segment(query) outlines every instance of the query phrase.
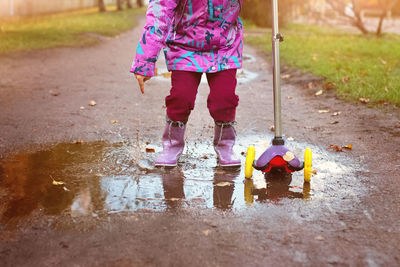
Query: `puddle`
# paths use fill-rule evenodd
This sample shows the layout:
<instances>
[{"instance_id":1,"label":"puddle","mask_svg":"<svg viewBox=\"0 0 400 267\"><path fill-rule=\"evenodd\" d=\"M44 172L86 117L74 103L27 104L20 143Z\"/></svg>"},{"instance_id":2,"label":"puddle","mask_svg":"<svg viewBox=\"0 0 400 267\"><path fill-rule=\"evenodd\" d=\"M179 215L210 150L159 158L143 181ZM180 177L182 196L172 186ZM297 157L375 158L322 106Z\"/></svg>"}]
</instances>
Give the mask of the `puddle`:
<instances>
[{"instance_id":1,"label":"puddle","mask_svg":"<svg viewBox=\"0 0 400 267\"><path fill-rule=\"evenodd\" d=\"M313 176L311 184L303 184L302 172L295 173L291 176L276 175L265 178L262 173L255 170L253 180L244 180L244 169L223 169L216 167L216 161L211 142L189 142L181 158L179 167L171 169L154 168L153 163L157 153L162 148L154 146L156 153L146 153L146 144L115 143L99 142L76 144L59 144L46 150L33 153L15 155L0 161L0 203L1 224L13 223L34 213L49 215L69 214L73 216L97 216L126 211L160 212L171 209L195 209L242 210L256 208L263 205L286 205L285 201L290 200L335 203L339 200L342 205L346 205L345 198L351 198L352 205L356 204L351 196L359 196L363 191L357 173L361 168L343 153L333 153L320 148L293 141L289 142L291 149L302 159L305 146L310 146L313 151L313 169L317 169L317 174ZM268 147L269 143L270 137L251 136L239 138L236 152L243 155L249 144L255 144L257 157ZM241 155L244 163L245 156Z\"/></svg>"}]
</instances>

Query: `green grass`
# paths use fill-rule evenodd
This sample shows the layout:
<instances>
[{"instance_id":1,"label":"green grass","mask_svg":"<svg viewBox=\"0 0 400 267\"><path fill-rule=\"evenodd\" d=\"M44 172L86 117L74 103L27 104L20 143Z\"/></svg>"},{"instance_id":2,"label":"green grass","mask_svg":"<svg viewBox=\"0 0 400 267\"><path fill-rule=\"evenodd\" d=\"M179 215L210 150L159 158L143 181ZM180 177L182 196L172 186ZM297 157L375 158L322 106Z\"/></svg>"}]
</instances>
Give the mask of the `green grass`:
<instances>
[{"instance_id":1,"label":"green grass","mask_svg":"<svg viewBox=\"0 0 400 267\"><path fill-rule=\"evenodd\" d=\"M338 96L350 100L357 100L361 98L369 98L372 103L390 103L400 107L400 35L392 34L387 34L380 38L355 34L334 28L297 24L290 24L281 31L285 38L285 42L281 43L281 60L285 64L326 78L326 82L333 82ZM254 45L269 53L271 49L271 36L253 36L249 35L246 39L247 43Z\"/></svg>"},{"instance_id":2,"label":"green grass","mask_svg":"<svg viewBox=\"0 0 400 267\"><path fill-rule=\"evenodd\" d=\"M108 7L109 12L101 13L97 12L97 8L86 9L77 11L61 13L52 15L38 16L26 18L8 19L0 19L0 54L4 54L14 52L65 46L81 46L97 43L99 39L84 33L93 33L108 36L114 36L135 26L136 22L135 15L143 13L144 9L131 9L118 12L112 7Z\"/></svg>"}]
</instances>

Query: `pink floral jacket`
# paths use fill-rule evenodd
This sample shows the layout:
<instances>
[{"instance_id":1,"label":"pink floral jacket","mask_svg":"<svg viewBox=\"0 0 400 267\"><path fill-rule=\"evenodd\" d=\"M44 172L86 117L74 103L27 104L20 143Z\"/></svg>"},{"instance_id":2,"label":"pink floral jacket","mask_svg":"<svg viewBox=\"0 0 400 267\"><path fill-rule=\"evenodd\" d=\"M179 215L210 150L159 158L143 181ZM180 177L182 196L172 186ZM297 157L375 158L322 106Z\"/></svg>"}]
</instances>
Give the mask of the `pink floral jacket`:
<instances>
[{"instance_id":1,"label":"pink floral jacket","mask_svg":"<svg viewBox=\"0 0 400 267\"><path fill-rule=\"evenodd\" d=\"M150 0L146 17L146 22L141 39L138 44L134 61L130 72L147 76L155 76L155 63L161 49L163 47L168 70L181 70L206 73L235 68L241 68L242 62L243 38L243 25L238 15L242 4L242 0Z\"/></svg>"}]
</instances>

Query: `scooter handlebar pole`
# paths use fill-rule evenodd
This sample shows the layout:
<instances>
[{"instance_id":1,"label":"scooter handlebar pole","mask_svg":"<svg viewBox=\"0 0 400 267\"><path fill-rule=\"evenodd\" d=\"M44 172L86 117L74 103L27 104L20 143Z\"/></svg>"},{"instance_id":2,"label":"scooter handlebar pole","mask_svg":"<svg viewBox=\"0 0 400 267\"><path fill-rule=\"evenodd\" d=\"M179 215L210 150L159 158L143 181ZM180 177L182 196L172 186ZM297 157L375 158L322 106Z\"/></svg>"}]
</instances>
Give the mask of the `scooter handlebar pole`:
<instances>
[{"instance_id":1,"label":"scooter handlebar pole","mask_svg":"<svg viewBox=\"0 0 400 267\"><path fill-rule=\"evenodd\" d=\"M271 0L272 4L272 52L273 58L272 56L273 64L273 83L274 105L274 117L275 135L275 139L282 139L282 132L281 109L281 89L280 66L279 43L284 40L279 32L278 17L278 0Z\"/></svg>"}]
</instances>

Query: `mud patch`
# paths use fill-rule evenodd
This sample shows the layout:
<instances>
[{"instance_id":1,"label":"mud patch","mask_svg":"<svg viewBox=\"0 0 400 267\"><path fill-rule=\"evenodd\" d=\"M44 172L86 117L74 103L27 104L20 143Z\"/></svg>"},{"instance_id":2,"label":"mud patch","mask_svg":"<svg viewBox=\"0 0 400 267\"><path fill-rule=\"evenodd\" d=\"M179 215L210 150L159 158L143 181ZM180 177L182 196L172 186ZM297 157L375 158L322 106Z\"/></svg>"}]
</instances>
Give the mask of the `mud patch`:
<instances>
[{"instance_id":1,"label":"mud patch","mask_svg":"<svg viewBox=\"0 0 400 267\"><path fill-rule=\"evenodd\" d=\"M46 215L98 216L127 211L159 212L179 208L188 210L199 209L215 209L237 211L274 205L289 205L290 201L307 201L315 206L327 205L344 208L351 202L351 207L356 204L359 197L365 193L360 177L363 167L342 153L330 152L313 145L290 141L290 146L293 152L301 158L305 146L311 147L313 151L313 169L317 170L317 174L313 176L311 184L303 183L302 171L289 175L270 175L266 177L260 172L254 171L253 179L247 181L244 177L244 169L223 169L217 166L214 150L211 143L189 142L181 158L179 167L171 169L154 168L153 163L157 153L146 153L145 145L135 145L127 143L117 143L97 142L78 144L64 143L36 153L21 154L4 159L0 163L1 221L2 225L14 223L34 213ZM241 137L235 151L241 155L244 163L247 144L256 144L256 158L268 147L269 142L259 136ZM155 147L156 152L160 151L161 147Z\"/></svg>"}]
</instances>

